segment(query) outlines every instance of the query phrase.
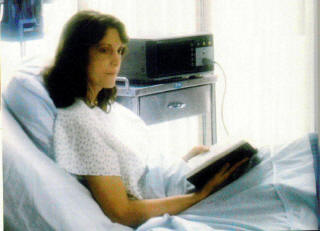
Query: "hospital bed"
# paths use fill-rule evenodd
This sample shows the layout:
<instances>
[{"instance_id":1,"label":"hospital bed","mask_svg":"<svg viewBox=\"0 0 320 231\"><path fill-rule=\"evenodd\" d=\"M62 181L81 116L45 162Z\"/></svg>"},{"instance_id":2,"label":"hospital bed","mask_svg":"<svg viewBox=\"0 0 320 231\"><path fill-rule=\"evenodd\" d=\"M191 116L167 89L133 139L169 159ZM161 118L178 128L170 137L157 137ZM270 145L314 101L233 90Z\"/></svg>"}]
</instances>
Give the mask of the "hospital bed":
<instances>
[{"instance_id":1,"label":"hospital bed","mask_svg":"<svg viewBox=\"0 0 320 231\"><path fill-rule=\"evenodd\" d=\"M3 143L4 228L11 231L18 230L65 230L69 231L88 230L133 230L132 228L111 222L92 197L89 190L74 177L61 168L55 163L52 151L52 129L57 110L42 84L40 71L42 67L37 61L29 60L13 77L4 91L2 97ZM140 226L135 230L268 230L317 229L319 220L319 151L317 134L311 133L291 142L274 148L264 147L259 150L262 162L251 171L230 185L219 191L187 210L175 216L166 215L152 218ZM161 197L173 195L185 192L182 165L171 165L166 162L166 157L161 155L150 158L149 165L150 173L145 180L150 189L150 196Z\"/></svg>"}]
</instances>

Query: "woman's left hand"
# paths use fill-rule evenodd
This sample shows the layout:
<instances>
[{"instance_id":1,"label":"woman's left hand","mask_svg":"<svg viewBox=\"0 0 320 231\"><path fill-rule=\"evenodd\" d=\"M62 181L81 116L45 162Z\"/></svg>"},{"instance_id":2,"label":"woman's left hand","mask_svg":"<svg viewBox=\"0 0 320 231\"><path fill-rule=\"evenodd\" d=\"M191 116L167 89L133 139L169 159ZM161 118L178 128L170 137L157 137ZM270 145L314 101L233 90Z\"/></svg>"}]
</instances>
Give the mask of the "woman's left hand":
<instances>
[{"instance_id":1,"label":"woman's left hand","mask_svg":"<svg viewBox=\"0 0 320 231\"><path fill-rule=\"evenodd\" d=\"M191 160L190 159L199 154L207 152L211 149L210 148L209 146L199 145L200 146L196 146L191 149L183 158L185 161Z\"/></svg>"}]
</instances>

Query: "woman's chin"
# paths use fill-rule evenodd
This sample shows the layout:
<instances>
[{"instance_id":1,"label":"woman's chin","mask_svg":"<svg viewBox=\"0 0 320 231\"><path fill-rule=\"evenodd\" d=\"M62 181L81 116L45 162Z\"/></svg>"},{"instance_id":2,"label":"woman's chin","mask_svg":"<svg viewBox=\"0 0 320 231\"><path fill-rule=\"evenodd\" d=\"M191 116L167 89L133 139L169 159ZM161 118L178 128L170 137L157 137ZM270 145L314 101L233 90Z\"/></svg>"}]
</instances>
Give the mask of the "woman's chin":
<instances>
[{"instance_id":1,"label":"woman's chin","mask_svg":"<svg viewBox=\"0 0 320 231\"><path fill-rule=\"evenodd\" d=\"M116 85L115 81L114 83L111 83L105 84L104 88L107 89L111 89L115 87Z\"/></svg>"}]
</instances>

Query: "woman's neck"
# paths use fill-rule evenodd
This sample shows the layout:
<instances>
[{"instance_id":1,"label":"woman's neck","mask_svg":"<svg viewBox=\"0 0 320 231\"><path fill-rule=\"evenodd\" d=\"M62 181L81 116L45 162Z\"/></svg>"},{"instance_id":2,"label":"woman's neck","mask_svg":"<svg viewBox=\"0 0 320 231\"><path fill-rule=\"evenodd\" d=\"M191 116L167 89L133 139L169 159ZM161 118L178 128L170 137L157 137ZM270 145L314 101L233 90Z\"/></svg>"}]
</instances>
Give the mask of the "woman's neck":
<instances>
[{"instance_id":1,"label":"woman's neck","mask_svg":"<svg viewBox=\"0 0 320 231\"><path fill-rule=\"evenodd\" d=\"M87 96L87 101L89 104L93 106L97 106L98 104L98 94L101 90L102 89L97 89L93 87L88 86L90 87L88 87Z\"/></svg>"},{"instance_id":2,"label":"woman's neck","mask_svg":"<svg viewBox=\"0 0 320 231\"><path fill-rule=\"evenodd\" d=\"M97 95L99 94L92 92L94 91L88 91L86 99L86 103L90 106L93 107L98 105L98 99Z\"/></svg>"}]
</instances>

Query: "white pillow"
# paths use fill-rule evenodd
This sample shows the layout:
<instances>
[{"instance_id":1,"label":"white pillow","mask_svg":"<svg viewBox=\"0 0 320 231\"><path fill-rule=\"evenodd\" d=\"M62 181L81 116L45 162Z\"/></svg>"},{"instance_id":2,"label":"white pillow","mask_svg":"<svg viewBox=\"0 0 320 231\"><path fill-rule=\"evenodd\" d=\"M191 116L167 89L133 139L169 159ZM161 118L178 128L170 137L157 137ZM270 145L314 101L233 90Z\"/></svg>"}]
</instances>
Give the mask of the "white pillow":
<instances>
[{"instance_id":1,"label":"white pillow","mask_svg":"<svg viewBox=\"0 0 320 231\"><path fill-rule=\"evenodd\" d=\"M31 59L24 63L11 79L3 93L3 100L9 110L20 124L27 134L39 149L48 155L52 159L54 159L54 153L52 148L53 126L56 115L56 108L43 84L42 78L40 73L44 67L43 60L35 59Z\"/></svg>"},{"instance_id":2,"label":"white pillow","mask_svg":"<svg viewBox=\"0 0 320 231\"><path fill-rule=\"evenodd\" d=\"M116 223L112 223L92 197L89 190L82 185L73 177L38 150L35 146L22 130L5 108L3 108L2 113L4 130L3 143L3 186L4 226L4 230L54 230L83 231L88 230L101 231L108 230L129 231L133 229Z\"/></svg>"}]
</instances>

